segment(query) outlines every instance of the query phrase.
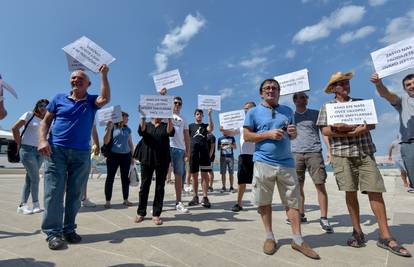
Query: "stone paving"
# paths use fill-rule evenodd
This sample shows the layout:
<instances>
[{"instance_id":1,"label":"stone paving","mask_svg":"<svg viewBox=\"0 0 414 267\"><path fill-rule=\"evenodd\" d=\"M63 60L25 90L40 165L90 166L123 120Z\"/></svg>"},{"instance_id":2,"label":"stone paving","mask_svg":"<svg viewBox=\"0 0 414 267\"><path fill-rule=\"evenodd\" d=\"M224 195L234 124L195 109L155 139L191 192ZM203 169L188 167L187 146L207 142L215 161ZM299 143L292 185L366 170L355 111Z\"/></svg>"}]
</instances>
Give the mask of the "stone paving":
<instances>
[{"instance_id":1,"label":"stone paving","mask_svg":"<svg viewBox=\"0 0 414 267\"><path fill-rule=\"evenodd\" d=\"M120 179L115 180L112 209L104 209L104 178L90 180L88 186L89 197L99 205L94 208L81 208L77 218L78 232L83 238L82 244L70 245L65 249L58 251L50 251L40 230L42 214L26 215L17 214L16 210L24 177L20 174L4 174L0 174L0 266L305 266L414 266L414 259L398 257L376 246L376 240L378 236L376 221L370 209L367 197L360 194L361 221L368 240L367 247L357 249L346 246L346 241L350 236L352 228L344 200L344 193L338 192L332 174L329 174L327 185L329 197L329 217L335 231L334 235L323 233L318 223L319 211L314 187L309 178L305 186L306 200L306 212L309 222L302 225L303 234L306 241L311 244L320 255L322 259L318 261L311 260L290 248L290 226L285 223L285 213L280 203L278 194L274 194L273 218L274 232L280 247L276 254L269 256L262 253L264 231L258 214L249 201L251 194L250 189L245 196L245 210L236 214L230 210L238 194L232 193L219 194L220 183L216 172L215 192L209 197L213 208L207 209L200 206L190 208L190 214L178 214L174 208L174 192L173 185L166 185L165 203L162 218L165 224L156 227L148 216L144 222L138 224L134 223L138 199L138 187L130 188L130 199L135 205L131 207L123 207L122 202ZM406 193L396 170L382 170L388 192L384 194L389 221L393 235L414 254L414 194ZM191 198L187 195L184 199L186 205ZM39 195L43 196L42 188Z\"/></svg>"}]
</instances>

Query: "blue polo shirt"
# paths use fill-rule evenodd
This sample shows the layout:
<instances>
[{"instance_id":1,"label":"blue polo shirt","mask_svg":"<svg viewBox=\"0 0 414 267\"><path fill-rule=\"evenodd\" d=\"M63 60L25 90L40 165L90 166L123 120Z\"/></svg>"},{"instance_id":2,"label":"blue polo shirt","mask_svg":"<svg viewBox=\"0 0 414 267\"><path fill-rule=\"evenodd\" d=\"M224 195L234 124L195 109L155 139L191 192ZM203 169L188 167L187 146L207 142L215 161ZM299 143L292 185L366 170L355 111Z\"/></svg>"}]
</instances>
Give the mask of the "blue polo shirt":
<instances>
[{"instance_id":1,"label":"blue polo shirt","mask_svg":"<svg viewBox=\"0 0 414 267\"><path fill-rule=\"evenodd\" d=\"M294 113L289 107L282 105L278 105L274 110L259 104L257 107L250 109L247 113L245 118L244 127L248 128L254 132L259 133L274 129L282 128L294 122ZM290 168L294 168L295 166L294 160L291 151L291 146L289 137L286 132L282 140L275 140L267 139L256 143L255 147L255 151L253 155L253 161L257 161L276 166L281 166Z\"/></svg>"},{"instance_id":2,"label":"blue polo shirt","mask_svg":"<svg viewBox=\"0 0 414 267\"><path fill-rule=\"evenodd\" d=\"M88 93L84 99L77 101L70 98L68 94L57 94L47 106L48 111L54 114L54 119L49 136L49 144L75 149L84 150L89 150L90 148L91 132L96 112L99 108L95 104L98 95L89 95Z\"/></svg>"}]
</instances>

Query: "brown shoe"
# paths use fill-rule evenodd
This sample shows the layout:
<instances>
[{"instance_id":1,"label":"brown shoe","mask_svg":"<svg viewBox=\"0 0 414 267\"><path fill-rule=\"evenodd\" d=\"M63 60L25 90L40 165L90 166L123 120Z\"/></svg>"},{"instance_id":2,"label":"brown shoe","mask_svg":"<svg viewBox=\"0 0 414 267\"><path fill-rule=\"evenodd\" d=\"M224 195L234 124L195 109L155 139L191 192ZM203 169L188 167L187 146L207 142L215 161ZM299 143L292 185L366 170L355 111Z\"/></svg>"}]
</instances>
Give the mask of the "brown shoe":
<instances>
[{"instance_id":1,"label":"brown shoe","mask_svg":"<svg viewBox=\"0 0 414 267\"><path fill-rule=\"evenodd\" d=\"M277 242L276 244L275 240L270 239L266 239L263 246L263 252L268 255L273 255L277 250Z\"/></svg>"},{"instance_id":2,"label":"brown shoe","mask_svg":"<svg viewBox=\"0 0 414 267\"><path fill-rule=\"evenodd\" d=\"M302 242L302 245L300 246L298 245L293 241L292 240L291 247L294 249L300 252L306 256L313 259L320 259L320 257L306 242Z\"/></svg>"}]
</instances>

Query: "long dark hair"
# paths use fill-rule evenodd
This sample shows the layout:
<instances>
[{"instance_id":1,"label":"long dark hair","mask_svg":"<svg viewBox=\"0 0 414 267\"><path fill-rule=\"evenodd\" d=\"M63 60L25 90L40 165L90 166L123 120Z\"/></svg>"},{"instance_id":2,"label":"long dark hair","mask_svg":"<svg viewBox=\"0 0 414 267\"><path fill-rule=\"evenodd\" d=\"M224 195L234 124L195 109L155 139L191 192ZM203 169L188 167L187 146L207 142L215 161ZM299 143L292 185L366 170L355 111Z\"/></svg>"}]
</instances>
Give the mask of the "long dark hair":
<instances>
[{"instance_id":1,"label":"long dark hair","mask_svg":"<svg viewBox=\"0 0 414 267\"><path fill-rule=\"evenodd\" d=\"M39 113L39 109L42 107L44 107L49 104L49 100L47 99L41 99L37 101L34 108L33 109L33 113L36 115L40 115Z\"/></svg>"}]
</instances>

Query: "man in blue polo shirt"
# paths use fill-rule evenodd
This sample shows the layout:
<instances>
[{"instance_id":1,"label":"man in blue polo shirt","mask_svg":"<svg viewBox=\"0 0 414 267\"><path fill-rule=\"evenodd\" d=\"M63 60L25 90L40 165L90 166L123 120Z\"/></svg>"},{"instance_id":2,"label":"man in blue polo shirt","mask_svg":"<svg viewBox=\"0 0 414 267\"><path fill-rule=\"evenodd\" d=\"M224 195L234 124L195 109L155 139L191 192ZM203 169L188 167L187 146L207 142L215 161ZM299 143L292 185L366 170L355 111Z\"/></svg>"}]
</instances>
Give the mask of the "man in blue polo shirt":
<instances>
[{"instance_id":1,"label":"man in blue polo shirt","mask_svg":"<svg viewBox=\"0 0 414 267\"><path fill-rule=\"evenodd\" d=\"M75 219L81 203L82 188L88 177L90 166L90 137L96 111L110 101L110 88L107 76L109 69L105 64L99 68L101 79L101 95L88 95L87 90L91 84L85 72L81 70L73 71L70 80L72 91L56 95L47 107L48 110L40 125L40 129L38 150L46 156L45 169L45 187L44 198L45 210L41 227L43 232L47 234L48 245L50 249L55 250L63 248L65 244L65 240L69 243L80 243L81 237L75 233L76 226ZM49 139L46 138L49 132ZM53 126L50 128L53 120ZM64 202L65 192L66 197Z\"/></svg>"},{"instance_id":2,"label":"man in blue polo shirt","mask_svg":"<svg viewBox=\"0 0 414 267\"><path fill-rule=\"evenodd\" d=\"M261 216L266 232L266 239L263 246L263 252L270 255L276 253L277 247L272 228L272 203L274 187L277 184L281 201L285 207L287 215L291 223L293 238L291 245L293 249L297 250L309 257L315 259L319 259L319 255L302 239L300 224L299 204L300 200L299 185L295 169L295 163L290 148L291 147L290 140L295 138L297 134L295 125L293 125L294 119L293 111L289 107L278 104L280 93L280 87L278 82L273 79L266 79L260 86L260 95L263 100L261 104L247 112L244 125L244 140L256 143L256 147L253 157L254 164L253 177L253 190L255 203L258 207L258 211Z\"/></svg>"}]
</instances>

